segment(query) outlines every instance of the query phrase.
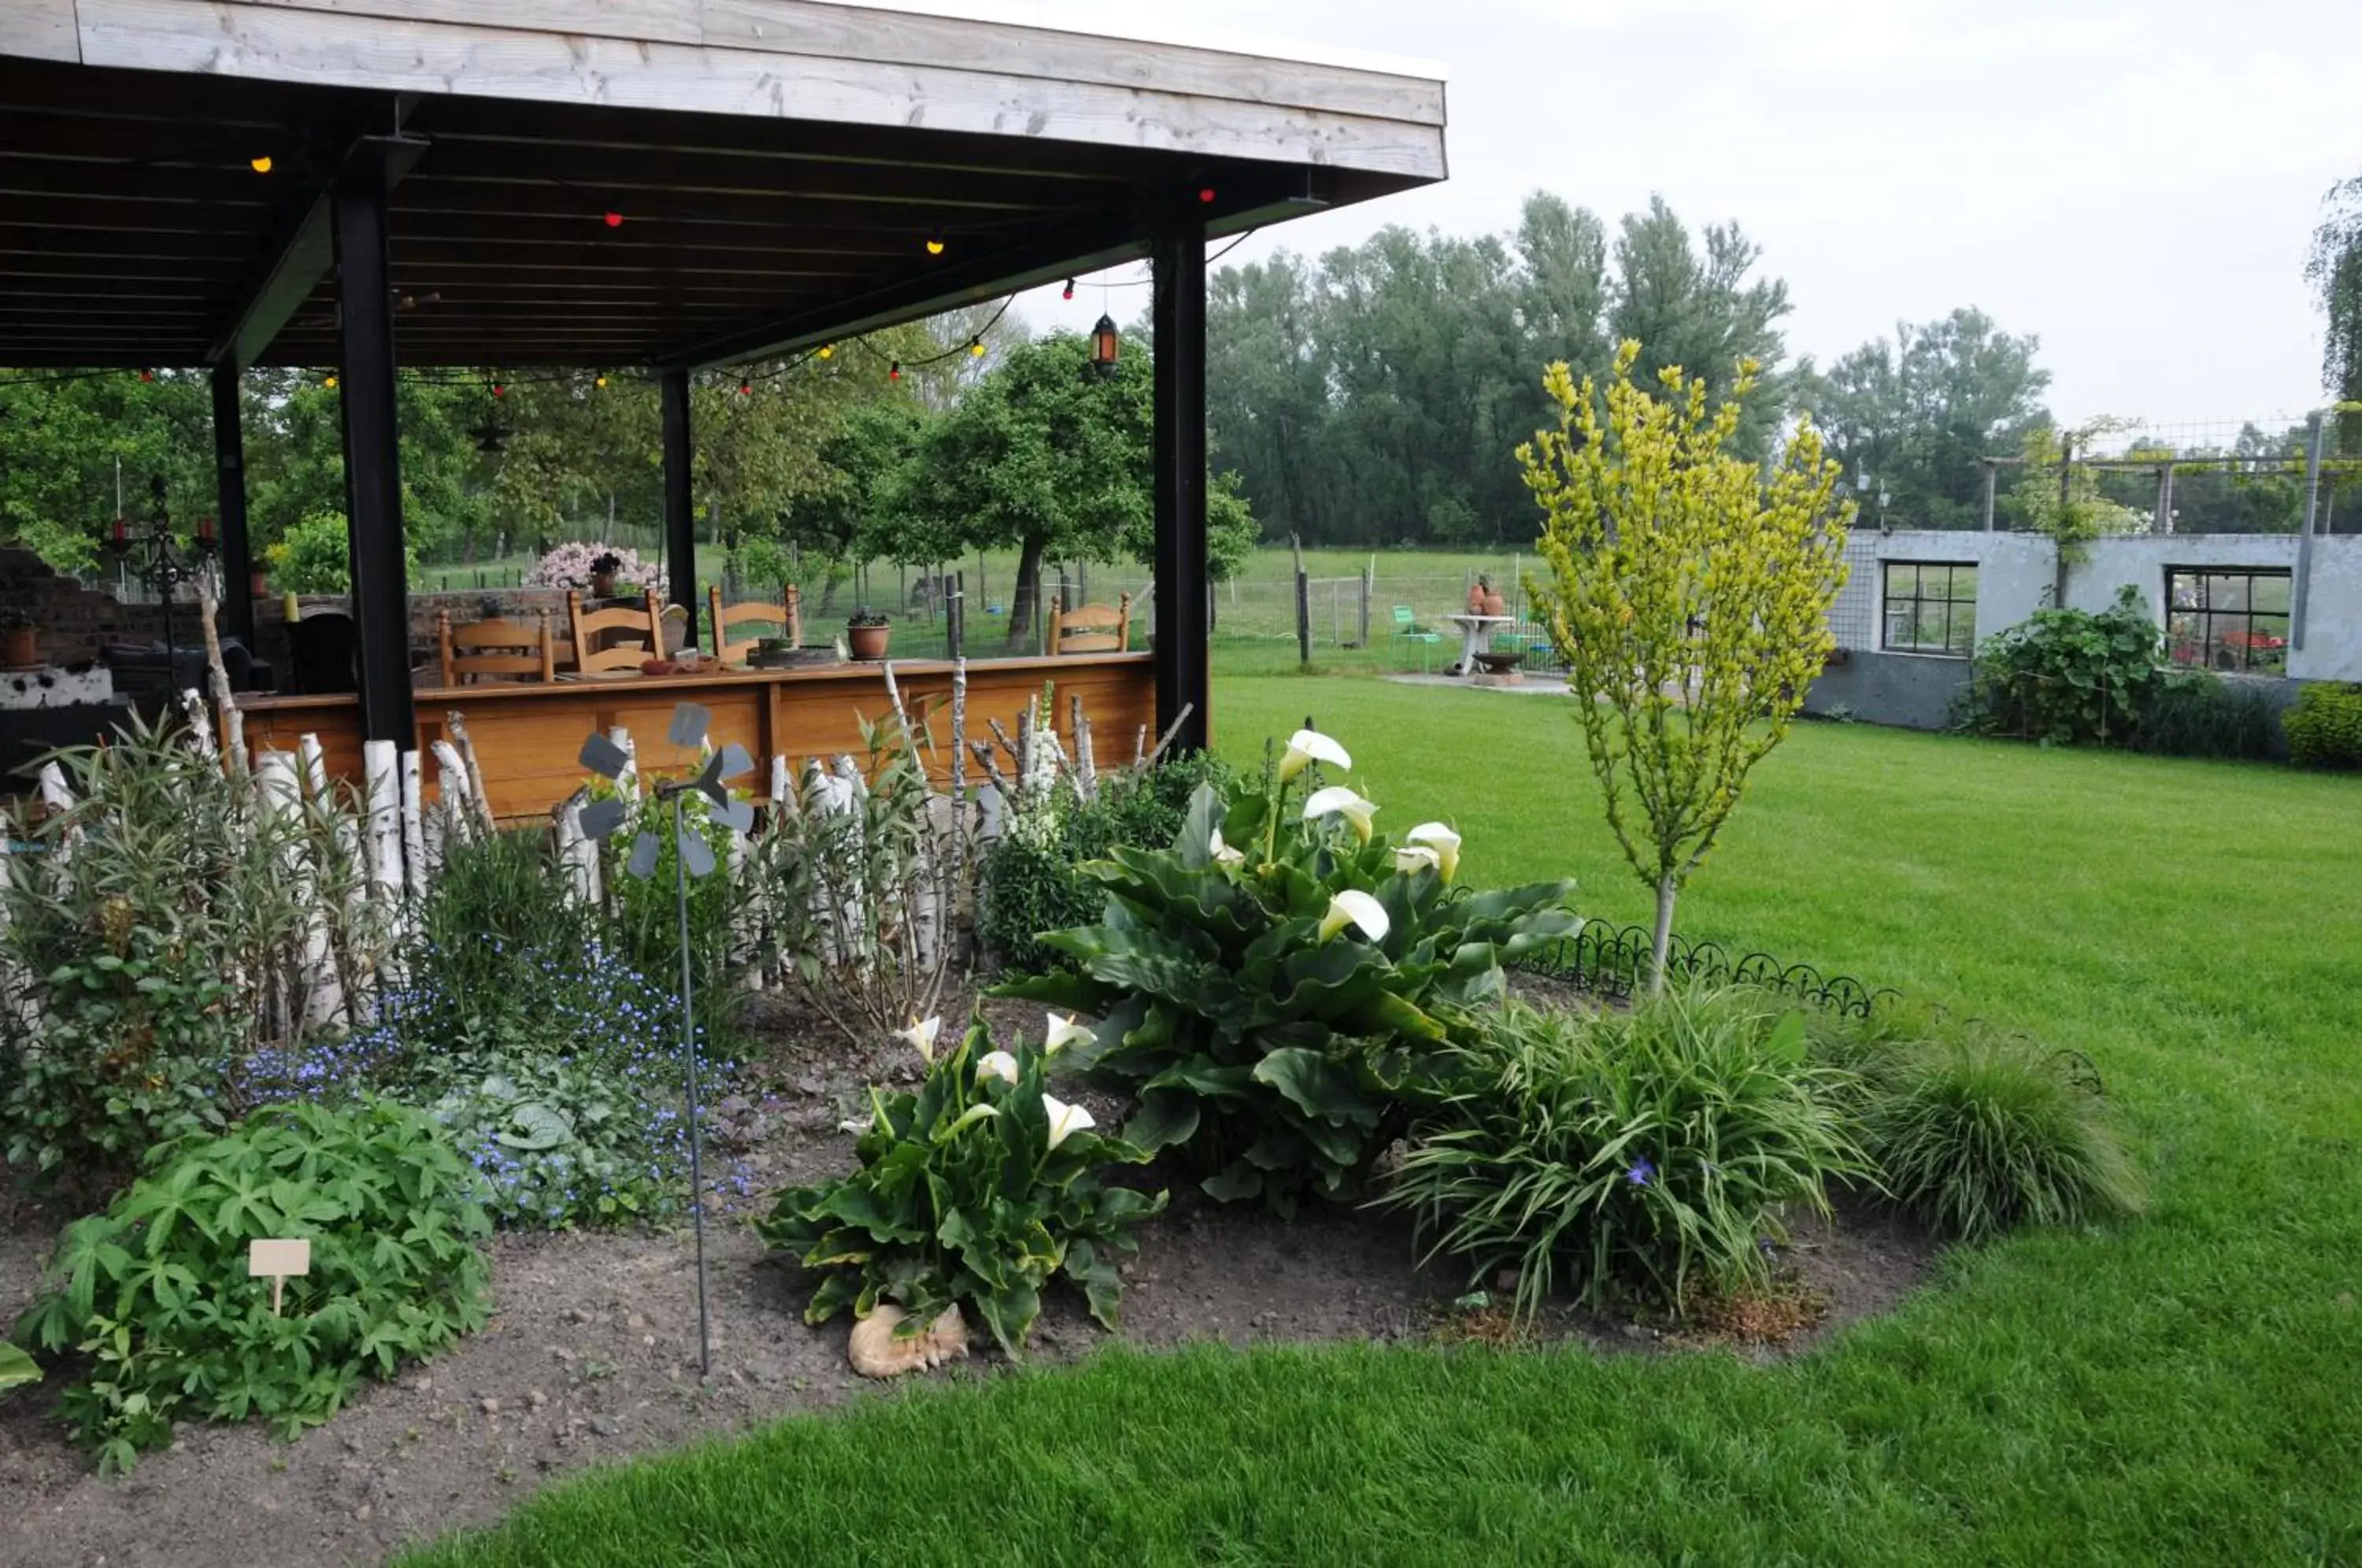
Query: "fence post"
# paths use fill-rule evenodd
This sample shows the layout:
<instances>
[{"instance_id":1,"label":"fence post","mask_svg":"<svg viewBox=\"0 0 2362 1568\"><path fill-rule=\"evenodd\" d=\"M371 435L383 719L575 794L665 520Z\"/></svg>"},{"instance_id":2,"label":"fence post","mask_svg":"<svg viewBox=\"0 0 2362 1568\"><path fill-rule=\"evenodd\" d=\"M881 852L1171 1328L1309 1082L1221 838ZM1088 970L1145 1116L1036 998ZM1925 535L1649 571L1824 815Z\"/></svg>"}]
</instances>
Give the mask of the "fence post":
<instances>
[{"instance_id":1,"label":"fence post","mask_svg":"<svg viewBox=\"0 0 2362 1568\"><path fill-rule=\"evenodd\" d=\"M2319 513L2326 423L2317 411L2310 418L2305 500L2301 527L2298 539L2290 622L2289 651L2291 656L2304 649L2309 611L2309 587L2313 550L2312 541ZM2284 661L2284 673L2294 674L2285 667L2289 661Z\"/></svg>"},{"instance_id":2,"label":"fence post","mask_svg":"<svg viewBox=\"0 0 2362 1568\"><path fill-rule=\"evenodd\" d=\"M1995 507L1997 464L1992 458L1981 458L1982 469L1982 519L1983 532L1995 532L1996 523Z\"/></svg>"},{"instance_id":3,"label":"fence post","mask_svg":"<svg viewBox=\"0 0 2362 1568\"><path fill-rule=\"evenodd\" d=\"M1367 649L1370 640L1370 615L1372 591L1370 570L1367 567L1360 576L1359 590L1357 646Z\"/></svg>"},{"instance_id":4,"label":"fence post","mask_svg":"<svg viewBox=\"0 0 2362 1568\"><path fill-rule=\"evenodd\" d=\"M1308 575L1299 565L1295 574L1296 613L1300 667L1308 669L1310 663L1310 632Z\"/></svg>"}]
</instances>

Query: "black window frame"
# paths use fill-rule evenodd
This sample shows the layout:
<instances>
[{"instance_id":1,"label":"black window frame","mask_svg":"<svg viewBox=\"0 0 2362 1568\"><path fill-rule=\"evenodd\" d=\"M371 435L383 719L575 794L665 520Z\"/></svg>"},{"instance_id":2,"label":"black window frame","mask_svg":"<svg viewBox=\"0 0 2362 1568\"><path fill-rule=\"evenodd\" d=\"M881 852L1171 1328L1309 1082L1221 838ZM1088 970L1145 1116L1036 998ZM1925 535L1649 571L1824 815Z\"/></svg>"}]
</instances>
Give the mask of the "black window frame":
<instances>
[{"instance_id":1,"label":"black window frame","mask_svg":"<svg viewBox=\"0 0 2362 1568\"><path fill-rule=\"evenodd\" d=\"M2285 674L2292 624L2293 569L2286 567L2168 564L2164 569L2166 656L2175 668L2208 669L2226 673ZM2288 584L2290 609L2279 612L2256 610L2256 584L2260 580ZM2244 606L2215 608L2210 580L2244 579ZM2268 649L2258 669L2257 641L2258 621L2277 624L2277 647ZM2235 627L2239 635L2236 663L2220 663L2212 655L2219 647L2228 651L2233 645L2218 639L2218 627L2231 631ZM2196 618L2195 660L2182 657L2191 639L2177 635L2177 623L2187 617ZM2195 580L2194 603L2183 604L2176 594L2179 580Z\"/></svg>"},{"instance_id":2,"label":"black window frame","mask_svg":"<svg viewBox=\"0 0 2362 1568\"><path fill-rule=\"evenodd\" d=\"M1880 608L1879 646L1881 651L1927 657L1968 659L1974 656L1977 594L1981 583L1980 561L1949 559L1883 558L1880 560ZM1893 639L1895 605L1910 605L1909 625L1915 629L1925 624L1925 610L1940 605L1943 610L1943 640L1940 645L1898 644ZM1894 570L1903 568L1914 569L1913 593L1897 599L1893 591ZM1964 598L1957 594L1953 574L1962 569L1980 574ZM1929 571L1944 572L1941 595L1927 593ZM1966 640L1956 646L1952 633L1964 611Z\"/></svg>"}]
</instances>

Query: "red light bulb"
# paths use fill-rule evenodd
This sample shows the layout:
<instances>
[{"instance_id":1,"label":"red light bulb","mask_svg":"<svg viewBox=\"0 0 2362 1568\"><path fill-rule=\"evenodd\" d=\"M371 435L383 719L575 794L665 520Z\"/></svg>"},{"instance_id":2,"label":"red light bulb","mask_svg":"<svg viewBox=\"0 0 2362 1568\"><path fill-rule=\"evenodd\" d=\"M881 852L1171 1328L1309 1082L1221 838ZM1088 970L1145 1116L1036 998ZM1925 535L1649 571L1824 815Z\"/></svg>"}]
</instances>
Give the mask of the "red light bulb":
<instances>
[{"instance_id":1,"label":"red light bulb","mask_svg":"<svg viewBox=\"0 0 2362 1568\"><path fill-rule=\"evenodd\" d=\"M1217 195L1216 190L1210 185L1200 189L1198 194L1201 204L1209 204L1215 202Z\"/></svg>"},{"instance_id":2,"label":"red light bulb","mask_svg":"<svg viewBox=\"0 0 2362 1568\"><path fill-rule=\"evenodd\" d=\"M898 381L901 378L902 372L900 363L897 360L891 363L889 367L889 380Z\"/></svg>"},{"instance_id":3,"label":"red light bulb","mask_svg":"<svg viewBox=\"0 0 2362 1568\"><path fill-rule=\"evenodd\" d=\"M620 211L610 209L603 214L604 225L612 229L621 227L624 221L624 215Z\"/></svg>"},{"instance_id":4,"label":"red light bulb","mask_svg":"<svg viewBox=\"0 0 2362 1568\"><path fill-rule=\"evenodd\" d=\"M1062 299L1070 301L1075 297L1076 283L1075 280L1071 278L1065 281L1062 293Z\"/></svg>"},{"instance_id":5,"label":"red light bulb","mask_svg":"<svg viewBox=\"0 0 2362 1568\"><path fill-rule=\"evenodd\" d=\"M497 398L504 396L506 389L504 385L495 381L490 389L492 395Z\"/></svg>"},{"instance_id":6,"label":"red light bulb","mask_svg":"<svg viewBox=\"0 0 2362 1568\"><path fill-rule=\"evenodd\" d=\"M743 379L737 390L741 395L751 395L752 391L751 381L747 379Z\"/></svg>"}]
</instances>

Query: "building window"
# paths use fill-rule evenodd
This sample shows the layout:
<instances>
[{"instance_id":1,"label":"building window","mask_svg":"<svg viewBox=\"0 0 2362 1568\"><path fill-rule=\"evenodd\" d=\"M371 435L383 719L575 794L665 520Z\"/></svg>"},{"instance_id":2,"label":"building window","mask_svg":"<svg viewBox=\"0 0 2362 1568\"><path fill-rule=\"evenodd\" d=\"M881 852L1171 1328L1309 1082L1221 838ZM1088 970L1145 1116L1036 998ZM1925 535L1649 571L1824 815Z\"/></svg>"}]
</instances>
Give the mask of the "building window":
<instances>
[{"instance_id":1,"label":"building window","mask_svg":"<svg viewBox=\"0 0 2362 1568\"><path fill-rule=\"evenodd\" d=\"M1882 563L1884 597L1883 646L1884 650L1968 657L1974 650L1977 566L1966 563L1936 563L1890 560Z\"/></svg>"},{"instance_id":2,"label":"building window","mask_svg":"<svg viewBox=\"0 0 2362 1568\"><path fill-rule=\"evenodd\" d=\"M2169 568L2167 577L2167 637L2169 656L2174 664L2219 670L2285 674L2292 587L2291 573L2288 569Z\"/></svg>"}]
</instances>

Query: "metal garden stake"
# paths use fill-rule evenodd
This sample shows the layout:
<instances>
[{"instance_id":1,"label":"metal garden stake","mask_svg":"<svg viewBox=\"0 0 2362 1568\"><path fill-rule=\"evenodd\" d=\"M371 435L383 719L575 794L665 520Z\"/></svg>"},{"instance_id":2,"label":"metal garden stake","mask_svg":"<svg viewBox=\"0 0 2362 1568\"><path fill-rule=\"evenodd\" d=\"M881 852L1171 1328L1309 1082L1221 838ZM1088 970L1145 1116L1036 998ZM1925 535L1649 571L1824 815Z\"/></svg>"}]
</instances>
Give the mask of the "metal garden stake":
<instances>
[{"instance_id":1,"label":"metal garden stake","mask_svg":"<svg viewBox=\"0 0 2362 1568\"><path fill-rule=\"evenodd\" d=\"M671 802L676 847L676 888L681 967L679 997L686 1075L700 1331L700 1375L710 1374L710 1321L704 1229L701 1117L689 907L689 880L712 874L718 863L703 835L688 833L684 807L690 792L703 794L712 803L713 817L731 831L743 834L753 825L752 806L730 797L725 780L750 771L753 761L744 747L734 742L708 756L695 775L656 784L653 793L657 806ZM582 766L614 783L631 764L631 756L605 735L595 733L585 741L579 758ZM684 749L704 749L712 713L701 705L685 702L677 705L668 734L672 745ZM619 798L593 801L581 811L580 824L586 836L603 842L629 820L629 806ZM624 869L643 880L654 875L661 845L657 834L644 828L635 837Z\"/></svg>"}]
</instances>

